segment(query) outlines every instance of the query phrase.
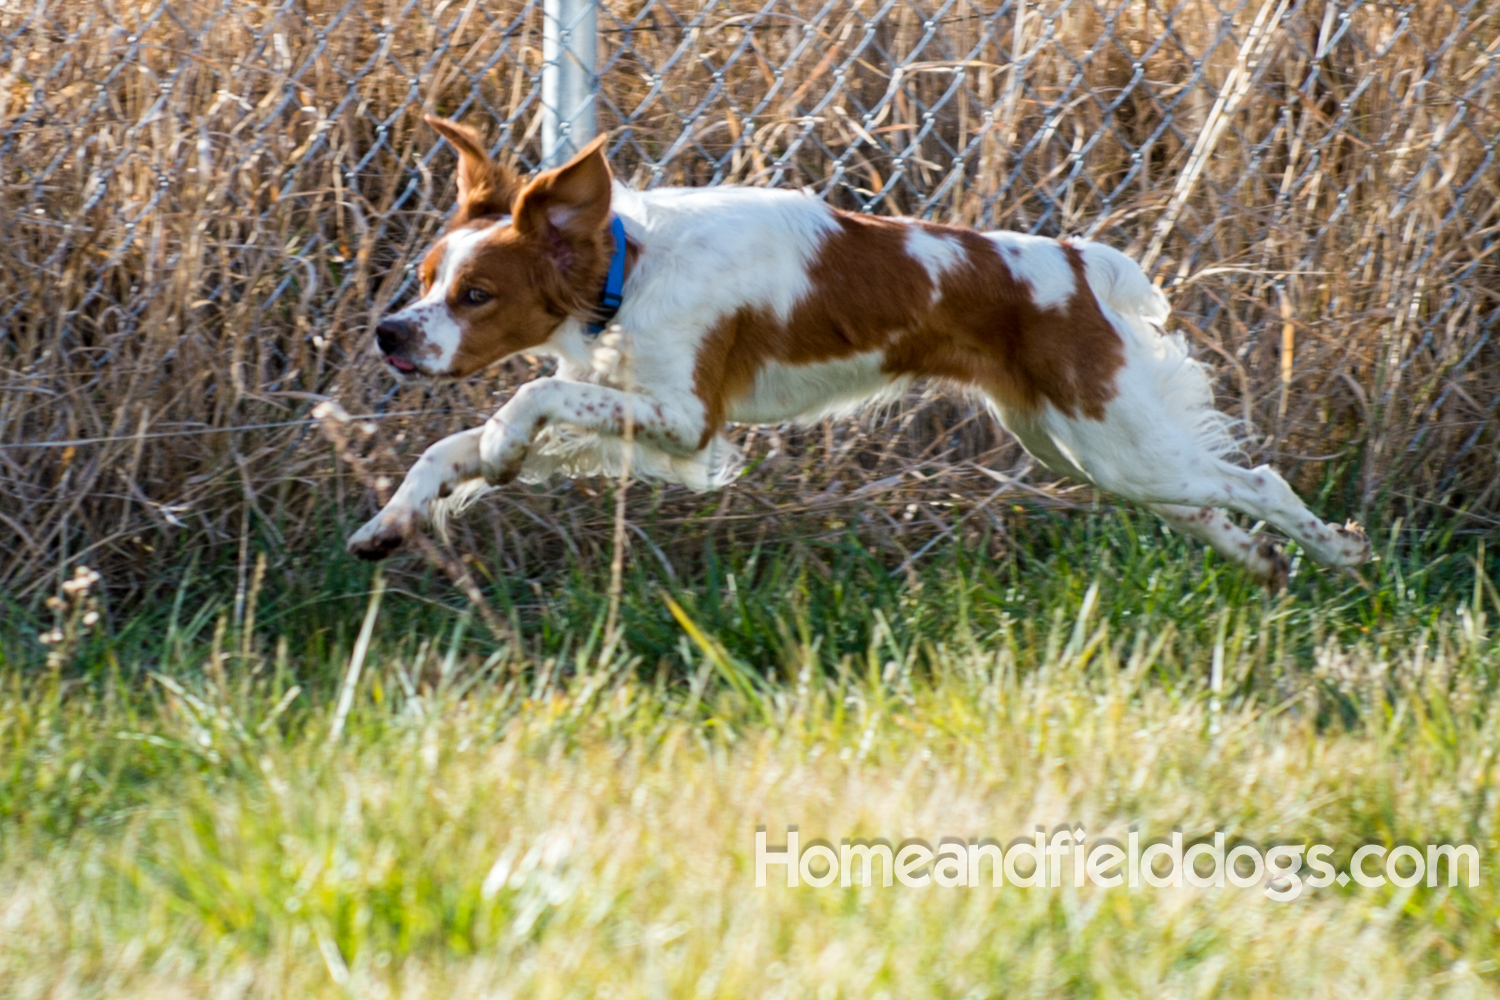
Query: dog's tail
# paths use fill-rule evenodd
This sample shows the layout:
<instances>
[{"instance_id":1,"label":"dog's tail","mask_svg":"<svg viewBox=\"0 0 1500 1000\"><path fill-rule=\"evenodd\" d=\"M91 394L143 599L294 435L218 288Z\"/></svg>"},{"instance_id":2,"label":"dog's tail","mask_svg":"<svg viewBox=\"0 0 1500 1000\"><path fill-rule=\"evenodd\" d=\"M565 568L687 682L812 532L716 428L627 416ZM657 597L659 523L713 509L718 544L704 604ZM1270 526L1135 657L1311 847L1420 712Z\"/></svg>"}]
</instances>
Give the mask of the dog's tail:
<instances>
[{"instance_id":1,"label":"dog's tail","mask_svg":"<svg viewBox=\"0 0 1500 1000\"><path fill-rule=\"evenodd\" d=\"M1209 453L1224 459L1242 453L1241 438L1245 425L1214 408L1212 375L1206 365L1193 358L1181 333L1167 333L1163 327L1171 311L1165 295L1150 281L1135 260L1107 245L1078 240L1074 245L1083 255L1088 284L1096 299L1125 342L1127 365L1136 366L1154 383L1153 391L1186 426L1192 427L1196 440Z\"/></svg>"}]
</instances>

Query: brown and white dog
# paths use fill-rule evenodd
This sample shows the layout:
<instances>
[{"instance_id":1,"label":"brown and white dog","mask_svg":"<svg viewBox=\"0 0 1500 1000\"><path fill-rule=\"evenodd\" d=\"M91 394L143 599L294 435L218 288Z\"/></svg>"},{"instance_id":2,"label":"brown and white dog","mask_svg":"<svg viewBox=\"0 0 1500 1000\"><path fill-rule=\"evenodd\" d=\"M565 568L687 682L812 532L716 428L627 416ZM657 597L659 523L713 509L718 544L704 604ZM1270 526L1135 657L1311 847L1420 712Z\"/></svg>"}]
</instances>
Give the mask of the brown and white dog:
<instances>
[{"instance_id":1,"label":"brown and white dog","mask_svg":"<svg viewBox=\"0 0 1500 1000\"><path fill-rule=\"evenodd\" d=\"M1322 564L1351 567L1370 558L1370 543L1358 526L1325 524L1268 465L1247 470L1226 459L1235 451L1230 419L1213 408L1208 373L1162 325L1169 311L1164 297L1131 259L1105 245L840 212L801 192L728 186L636 192L614 182L598 139L566 165L524 181L488 158L476 133L457 122L427 119L459 151L458 208L447 231L420 264L421 298L380 322L376 340L397 375L461 378L520 351L557 357L557 375L527 382L485 425L447 437L427 449L384 509L349 540L351 553L380 559L420 523L493 485L618 470L629 446L632 472L705 490L729 483L738 470L738 453L722 434L727 423L772 424L821 419L900 392L916 378L935 378L979 395L1027 451L1048 467L1145 505L1179 530L1206 543L1274 590L1285 582L1288 562L1275 543L1237 527L1223 507L1277 526ZM615 249L611 216L622 220L626 237L623 303L603 344L589 334Z\"/></svg>"}]
</instances>

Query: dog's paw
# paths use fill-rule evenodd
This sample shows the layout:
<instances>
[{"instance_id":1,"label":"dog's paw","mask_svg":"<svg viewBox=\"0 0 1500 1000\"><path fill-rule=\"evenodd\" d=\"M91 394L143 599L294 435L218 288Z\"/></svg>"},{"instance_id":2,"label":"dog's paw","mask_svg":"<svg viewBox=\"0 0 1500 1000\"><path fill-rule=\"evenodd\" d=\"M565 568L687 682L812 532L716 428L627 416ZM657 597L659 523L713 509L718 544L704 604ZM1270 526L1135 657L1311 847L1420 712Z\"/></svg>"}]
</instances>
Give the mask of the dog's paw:
<instances>
[{"instance_id":1,"label":"dog's paw","mask_svg":"<svg viewBox=\"0 0 1500 1000\"><path fill-rule=\"evenodd\" d=\"M1372 545L1364 529L1356 521L1350 520L1342 527L1335 527L1341 543L1340 563L1345 566L1354 566L1369 562L1372 556Z\"/></svg>"},{"instance_id":2,"label":"dog's paw","mask_svg":"<svg viewBox=\"0 0 1500 1000\"><path fill-rule=\"evenodd\" d=\"M383 511L351 536L347 544L347 551L358 558L369 561L377 561L385 558L403 545L414 526L414 519L408 515L393 514Z\"/></svg>"}]
</instances>

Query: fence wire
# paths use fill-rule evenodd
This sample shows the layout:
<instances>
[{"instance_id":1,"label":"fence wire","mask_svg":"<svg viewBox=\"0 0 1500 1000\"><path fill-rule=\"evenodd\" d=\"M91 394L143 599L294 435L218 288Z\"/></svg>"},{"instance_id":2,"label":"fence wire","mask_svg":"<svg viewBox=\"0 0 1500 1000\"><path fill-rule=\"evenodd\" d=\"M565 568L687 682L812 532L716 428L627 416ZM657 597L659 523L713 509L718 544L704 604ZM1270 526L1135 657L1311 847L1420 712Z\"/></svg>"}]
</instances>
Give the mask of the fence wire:
<instances>
[{"instance_id":1,"label":"fence wire","mask_svg":"<svg viewBox=\"0 0 1500 1000\"><path fill-rule=\"evenodd\" d=\"M1208 0L1097 2L1086 0L606 0L599 5L596 116L618 174L634 185L737 183L803 187L841 208L1106 240L1138 257L1171 295L1178 323L1220 372L1223 395L1256 431L1251 449L1361 511L1403 497L1481 515L1500 506L1496 430L1500 369L1494 335L1500 312L1500 0ZM336 394L350 409L493 406L488 387L388 390L365 354L370 318L411 291L411 263L438 228L452 196L452 156L419 120L423 111L463 118L491 136L496 155L529 170L541 159L543 28L541 3L391 0L97 0L0 2L0 218L0 436L5 440L140 439L84 454L0 451L0 500L21 553L0 579L149 525L153 503L204 508L205 531L233 534L223 517L311 458L306 442L232 437L196 448L140 436L167 426L223 427L283 418L310 394Z\"/></svg>"}]
</instances>

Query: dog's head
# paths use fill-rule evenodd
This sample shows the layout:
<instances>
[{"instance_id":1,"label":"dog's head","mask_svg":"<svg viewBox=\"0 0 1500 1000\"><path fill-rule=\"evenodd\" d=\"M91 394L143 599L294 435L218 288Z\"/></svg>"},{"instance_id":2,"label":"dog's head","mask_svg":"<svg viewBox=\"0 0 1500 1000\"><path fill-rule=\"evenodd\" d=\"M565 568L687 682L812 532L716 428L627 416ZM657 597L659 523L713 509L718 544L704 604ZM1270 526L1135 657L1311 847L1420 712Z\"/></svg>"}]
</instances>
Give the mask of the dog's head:
<instances>
[{"instance_id":1,"label":"dog's head","mask_svg":"<svg viewBox=\"0 0 1500 1000\"><path fill-rule=\"evenodd\" d=\"M464 377L508 356L541 345L567 316L587 318L593 311L609 265L612 245L608 229L612 176L602 150L603 138L596 139L566 165L525 180L489 158L477 133L465 125L428 116L425 120L449 141L458 152L458 206L449 227L420 263L421 298L380 320L376 341L388 366L402 376Z\"/></svg>"}]
</instances>

